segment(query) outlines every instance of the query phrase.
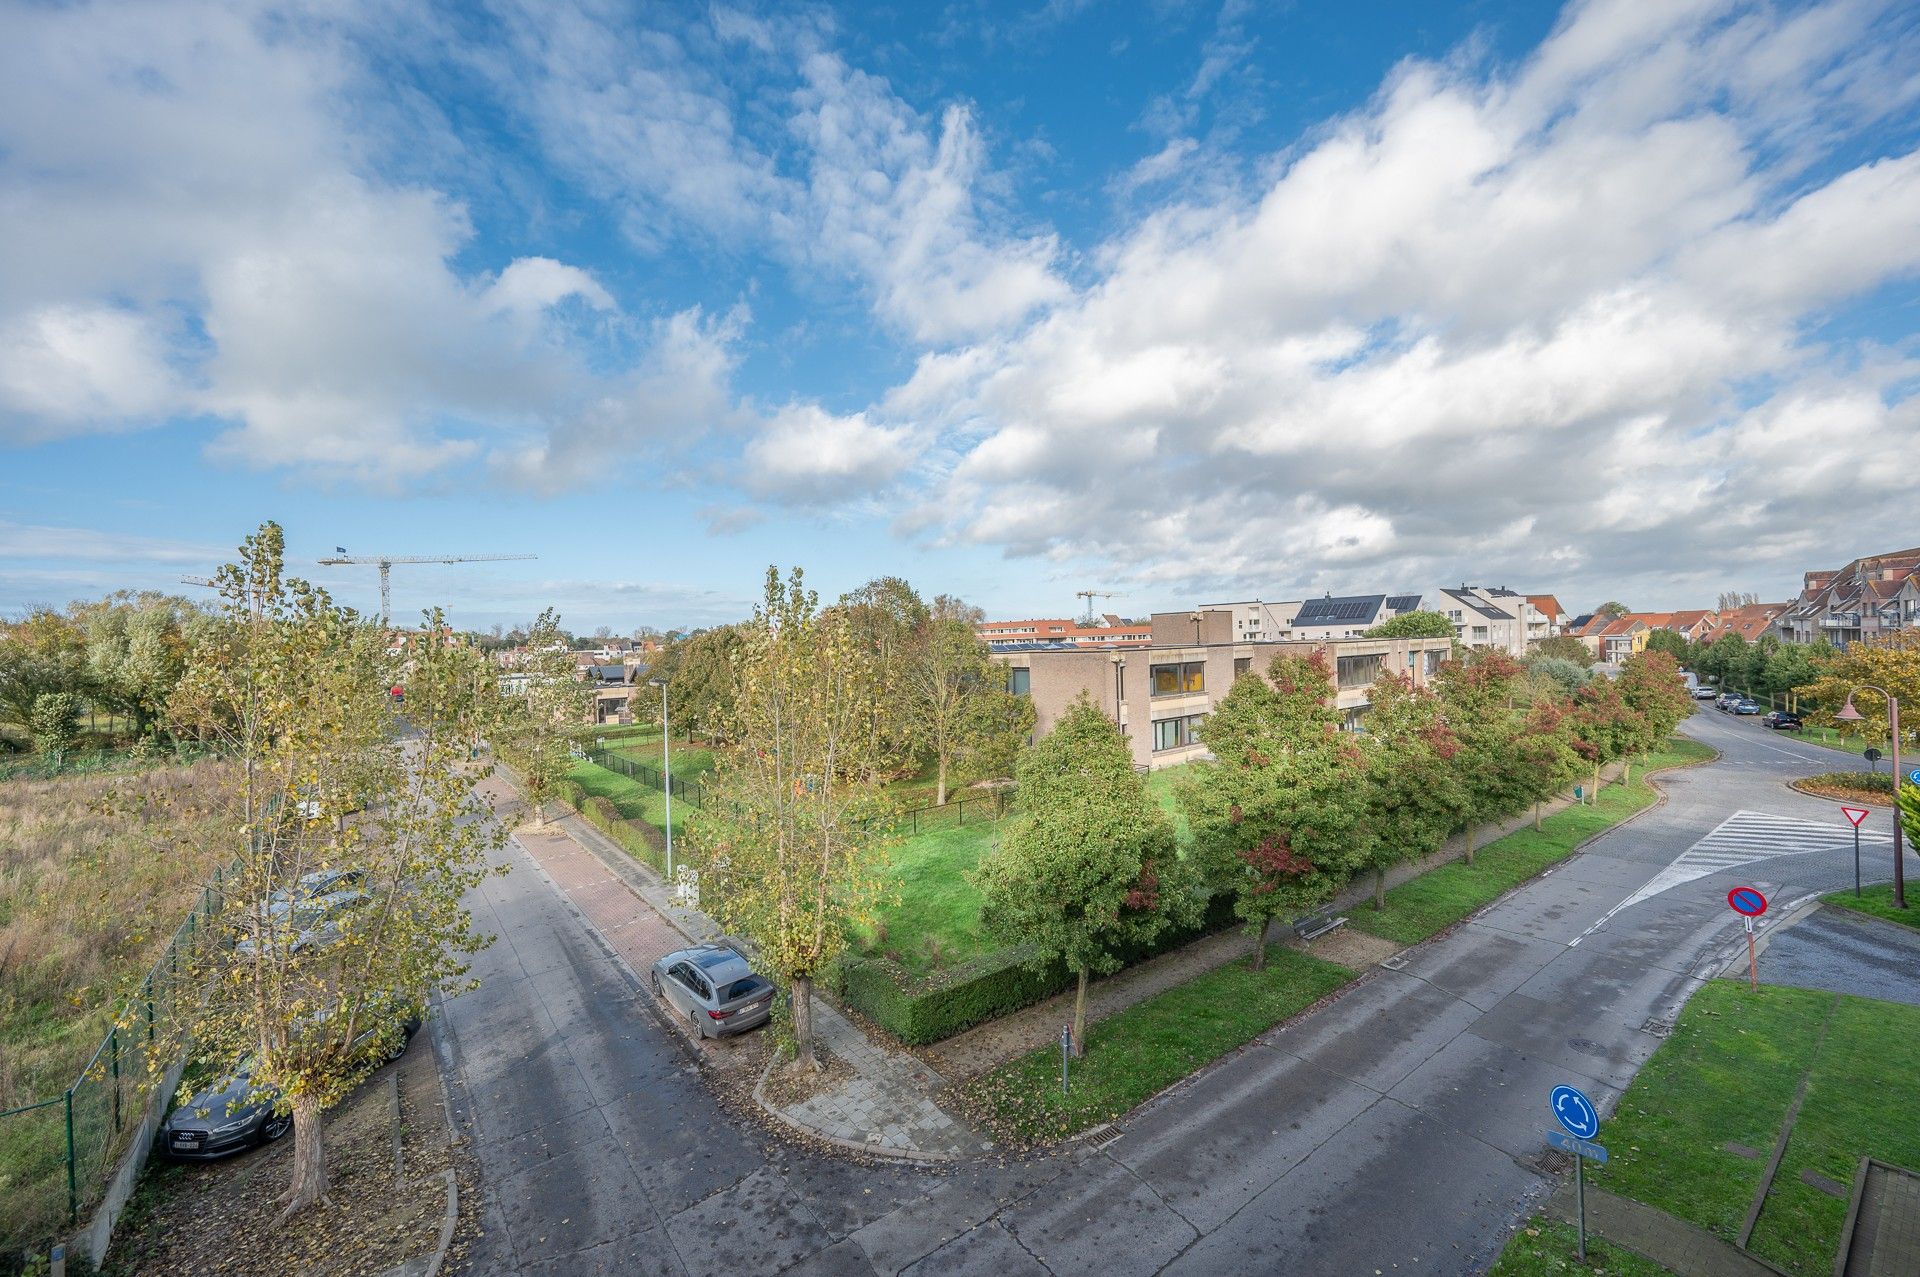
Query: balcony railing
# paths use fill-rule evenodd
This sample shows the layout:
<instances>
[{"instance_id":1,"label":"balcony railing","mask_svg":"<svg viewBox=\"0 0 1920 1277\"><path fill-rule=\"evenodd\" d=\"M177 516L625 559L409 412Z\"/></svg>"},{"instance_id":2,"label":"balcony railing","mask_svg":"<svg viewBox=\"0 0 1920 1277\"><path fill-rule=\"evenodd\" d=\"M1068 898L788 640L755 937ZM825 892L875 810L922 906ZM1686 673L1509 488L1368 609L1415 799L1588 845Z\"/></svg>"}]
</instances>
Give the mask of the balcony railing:
<instances>
[{"instance_id":1,"label":"balcony railing","mask_svg":"<svg viewBox=\"0 0 1920 1277\"><path fill-rule=\"evenodd\" d=\"M1858 628L1860 624L1860 613L1834 613L1826 615L1821 618L1820 623L1823 628Z\"/></svg>"}]
</instances>

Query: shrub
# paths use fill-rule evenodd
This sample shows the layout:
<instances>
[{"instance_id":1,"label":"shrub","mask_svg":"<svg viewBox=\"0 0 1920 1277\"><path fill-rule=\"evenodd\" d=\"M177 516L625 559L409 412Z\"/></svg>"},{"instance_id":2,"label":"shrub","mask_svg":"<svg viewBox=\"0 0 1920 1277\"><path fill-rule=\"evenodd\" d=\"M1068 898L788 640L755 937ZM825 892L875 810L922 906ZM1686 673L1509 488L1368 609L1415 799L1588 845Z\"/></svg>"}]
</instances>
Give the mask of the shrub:
<instances>
[{"instance_id":1,"label":"shrub","mask_svg":"<svg viewBox=\"0 0 1920 1277\"><path fill-rule=\"evenodd\" d=\"M889 959L843 955L832 972L831 988L854 1009L910 1046L942 1040L980 1023L1036 1003L1070 986L1072 979L1062 961L1036 970L1031 949L1019 947L1000 950L918 980ZM1123 960L1130 965L1235 924L1231 896L1212 898L1195 927L1167 929L1152 941L1122 950Z\"/></svg>"}]
</instances>

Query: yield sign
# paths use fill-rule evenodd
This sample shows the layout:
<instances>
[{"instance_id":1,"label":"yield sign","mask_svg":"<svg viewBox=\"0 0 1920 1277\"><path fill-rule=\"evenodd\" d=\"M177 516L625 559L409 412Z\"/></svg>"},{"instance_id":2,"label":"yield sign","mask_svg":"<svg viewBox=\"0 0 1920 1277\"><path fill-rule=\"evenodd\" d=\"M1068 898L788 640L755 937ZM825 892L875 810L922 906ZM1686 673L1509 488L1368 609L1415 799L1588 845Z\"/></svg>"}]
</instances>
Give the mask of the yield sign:
<instances>
[{"instance_id":1,"label":"yield sign","mask_svg":"<svg viewBox=\"0 0 1920 1277\"><path fill-rule=\"evenodd\" d=\"M1843 806L1841 810L1844 816L1849 820L1853 827L1858 828L1870 813L1868 809Z\"/></svg>"}]
</instances>

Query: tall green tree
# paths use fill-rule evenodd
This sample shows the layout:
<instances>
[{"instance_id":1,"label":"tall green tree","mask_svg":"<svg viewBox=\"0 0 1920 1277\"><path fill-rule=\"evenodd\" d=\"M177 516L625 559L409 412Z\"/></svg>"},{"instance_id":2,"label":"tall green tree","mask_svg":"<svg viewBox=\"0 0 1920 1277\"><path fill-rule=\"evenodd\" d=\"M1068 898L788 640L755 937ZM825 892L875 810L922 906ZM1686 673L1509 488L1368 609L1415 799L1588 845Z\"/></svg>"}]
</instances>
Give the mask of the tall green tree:
<instances>
[{"instance_id":1,"label":"tall green tree","mask_svg":"<svg viewBox=\"0 0 1920 1277\"><path fill-rule=\"evenodd\" d=\"M1678 663L1684 663L1689 657L1692 646L1685 636L1675 631L1663 629L1655 629L1648 633L1644 650L1669 653Z\"/></svg>"},{"instance_id":2,"label":"tall green tree","mask_svg":"<svg viewBox=\"0 0 1920 1277\"><path fill-rule=\"evenodd\" d=\"M699 631L669 643L653 663L647 676L668 682L670 717L689 735L718 740L726 737L735 708L738 679L737 667L746 627L734 624ZM637 699L647 712L658 713L659 703L650 687Z\"/></svg>"},{"instance_id":3,"label":"tall green tree","mask_svg":"<svg viewBox=\"0 0 1920 1277\"><path fill-rule=\"evenodd\" d=\"M1522 666L1496 649L1482 648L1444 664L1435 676L1444 718L1461 745L1453 760L1462 793L1462 818L1465 830L1465 862L1472 865L1476 826L1512 813L1527 800L1528 788L1518 780L1515 750L1523 723L1516 709L1522 684Z\"/></svg>"},{"instance_id":4,"label":"tall green tree","mask_svg":"<svg viewBox=\"0 0 1920 1277\"><path fill-rule=\"evenodd\" d=\"M869 925L884 893L890 804L879 777L886 758L875 720L883 713L872 649L857 635L844 610L821 611L798 568L784 581L769 567L764 601L742 633L735 704L729 735L737 746L723 753L707 786L708 798L689 823L689 840L702 858L718 917L753 940L761 959L790 990L797 1067L816 1067L811 998L814 981L839 953L849 928Z\"/></svg>"},{"instance_id":5,"label":"tall green tree","mask_svg":"<svg viewBox=\"0 0 1920 1277\"><path fill-rule=\"evenodd\" d=\"M1178 792L1193 835L1192 859L1212 889L1233 894L1235 912L1252 935L1254 967L1263 966L1272 921L1292 917L1323 903L1361 866L1373 861L1375 837L1370 818L1367 759L1357 738L1340 731L1331 672L1321 652L1304 656L1280 655L1262 676L1239 677L1206 721L1205 737L1214 759L1192 765Z\"/></svg>"},{"instance_id":6,"label":"tall green tree","mask_svg":"<svg viewBox=\"0 0 1920 1277\"><path fill-rule=\"evenodd\" d=\"M1635 748L1644 727L1638 716L1626 704L1614 679L1602 677L1591 681L1576 692L1573 712L1575 747L1593 770L1586 800L1589 805L1594 802L1601 784L1601 769L1607 764L1624 757Z\"/></svg>"},{"instance_id":7,"label":"tall green tree","mask_svg":"<svg viewBox=\"0 0 1920 1277\"><path fill-rule=\"evenodd\" d=\"M1362 743L1366 751L1372 851L1367 867L1373 870L1374 908L1384 908L1386 872L1396 863L1421 859L1438 851L1461 821L1465 798L1454 762L1461 744L1445 722L1439 697L1402 675L1388 675L1374 682Z\"/></svg>"},{"instance_id":8,"label":"tall green tree","mask_svg":"<svg viewBox=\"0 0 1920 1277\"><path fill-rule=\"evenodd\" d=\"M1685 685L1676 660L1666 652L1646 651L1631 655L1623 666L1618 682L1622 700L1641 722L1635 749L1645 755L1671 735L1681 721L1695 712L1695 704Z\"/></svg>"},{"instance_id":9,"label":"tall green tree","mask_svg":"<svg viewBox=\"0 0 1920 1277\"><path fill-rule=\"evenodd\" d=\"M36 751L53 757L57 766L61 756L71 750L78 737L79 698L71 692L46 692L37 697L30 718L31 740Z\"/></svg>"},{"instance_id":10,"label":"tall green tree","mask_svg":"<svg viewBox=\"0 0 1920 1277\"><path fill-rule=\"evenodd\" d=\"M946 803L950 773L980 762L1005 764L1016 755L1019 743L1031 732L1035 715L1030 699L1010 693L1006 671L993 662L971 623L961 620L927 618L894 663L904 696L900 698L910 730L905 739L931 757L936 777L936 804Z\"/></svg>"},{"instance_id":11,"label":"tall green tree","mask_svg":"<svg viewBox=\"0 0 1920 1277\"><path fill-rule=\"evenodd\" d=\"M1570 635L1554 635L1532 644L1528 656L1549 657L1568 661L1590 670L1597 658L1578 638Z\"/></svg>"},{"instance_id":12,"label":"tall green tree","mask_svg":"<svg viewBox=\"0 0 1920 1277\"><path fill-rule=\"evenodd\" d=\"M889 766L905 766L928 744L923 725L917 717L924 689L914 675L914 667L925 654L927 631L934 614L926 602L905 578L885 576L870 581L840 598L838 608L845 612L850 631L872 660L881 709L874 724L878 737L876 747Z\"/></svg>"},{"instance_id":13,"label":"tall green tree","mask_svg":"<svg viewBox=\"0 0 1920 1277\"><path fill-rule=\"evenodd\" d=\"M1172 825L1147 790L1115 725L1083 695L1048 733L1027 750L1018 767L1019 805L1000 839L983 858L973 879L983 894L982 923L989 933L1012 945L1031 946L1033 967L1043 970L1058 960L1077 978L1071 1037L1074 1054L1084 1052L1086 991L1089 976L1117 970L1124 947L1153 937L1187 906L1193 894L1177 881L1179 868Z\"/></svg>"},{"instance_id":14,"label":"tall green tree","mask_svg":"<svg viewBox=\"0 0 1920 1277\"><path fill-rule=\"evenodd\" d=\"M544 610L529 630L526 657L518 669L520 689L511 714L504 719L504 731L511 743L530 820L535 827L544 827L546 805L556 797L573 764L571 748L574 736L585 724L592 690L578 680L576 664L554 609Z\"/></svg>"},{"instance_id":15,"label":"tall green tree","mask_svg":"<svg viewBox=\"0 0 1920 1277\"><path fill-rule=\"evenodd\" d=\"M1429 610L1417 610L1392 617L1366 631L1365 638L1454 638L1457 628L1444 614Z\"/></svg>"},{"instance_id":16,"label":"tall green tree","mask_svg":"<svg viewBox=\"0 0 1920 1277\"><path fill-rule=\"evenodd\" d=\"M1515 785L1524 800L1533 804L1534 829L1541 829L1543 803L1561 793L1580 772L1582 760L1573 706L1561 695L1538 697L1529 709L1514 744Z\"/></svg>"},{"instance_id":17,"label":"tall green tree","mask_svg":"<svg viewBox=\"0 0 1920 1277\"><path fill-rule=\"evenodd\" d=\"M461 899L487 872L487 854L500 840L472 793L480 773L468 765L468 725L452 703L466 694L466 681L438 675L447 655L435 647L419 652L412 682L421 713L404 739L387 689L394 674L382 630L335 606L324 591L283 575L284 543L279 526L268 522L242 545L238 562L219 569L220 612L174 691L168 712L182 724L220 741L238 758L225 796L238 837L220 925L241 937L237 944L207 947L188 986L205 990L206 1002L175 1021L209 1071L228 1071L244 1056L246 1085L292 1118L295 1148L281 1220L319 1201L328 1189L324 1113L404 1042L405 1022L423 1011L431 992L465 988L466 958L487 942L473 931ZM356 884L351 895L315 900L315 875L337 874Z\"/></svg>"},{"instance_id":18,"label":"tall green tree","mask_svg":"<svg viewBox=\"0 0 1920 1277\"><path fill-rule=\"evenodd\" d=\"M145 735L162 713L185 668L195 628L205 622L205 615L185 599L150 591L136 593L123 590L93 604L75 608L76 620L85 635L88 672L95 699L101 706L132 718L135 735Z\"/></svg>"},{"instance_id":19,"label":"tall green tree","mask_svg":"<svg viewBox=\"0 0 1920 1277\"><path fill-rule=\"evenodd\" d=\"M0 625L0 723L10 724L30 736L36 704L42 695L64 692L82 699L92 690L86 664L85 634L66 617L48 608L33 609L19 621Z\"/></svg>"}]
</instances>

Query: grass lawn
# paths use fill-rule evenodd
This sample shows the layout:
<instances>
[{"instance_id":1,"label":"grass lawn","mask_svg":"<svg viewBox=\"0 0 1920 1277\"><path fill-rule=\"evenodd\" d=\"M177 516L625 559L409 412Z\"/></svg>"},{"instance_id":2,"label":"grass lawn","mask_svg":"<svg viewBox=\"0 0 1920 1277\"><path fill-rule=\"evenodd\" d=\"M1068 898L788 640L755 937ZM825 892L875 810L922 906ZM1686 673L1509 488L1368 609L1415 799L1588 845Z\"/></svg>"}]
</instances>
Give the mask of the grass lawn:
<instances>
[{"instance_id":1,"label":"grass lawn","mask_svg":"<svg viewBox=\"0 0 1920 1277\"><path fill-rule=\"evenodd\" d=\"M1537 1216L1527 1222L1509 1241L1486 1277L1535 1277L1542 1274L1587 1272L1608 1274L1614 1277L1677 1277L1672 1271L1637 1254L1602 1241L1589 1231L1587 1242L1588 1266L1583 1268L1578 1261L1578 1240L1576 1226Z\"/></svg>"},{"instance_id":2,"label":"grass lawn","mask_svg":"<svg viewBox=\"0 0 1920 1277\"><path fill-rule=\"evenodd\" d=\"M1612 1160L1588 1171L1596 1185L1660 1208L1732 1240L1736 1238L1800 1079L1810 1077L1805 1101L1751 1242L1752 1250L1793 1273L1822 1274L1830 1271L1848 1203L1801 1182L1800 1171L1811 1170L1850 1187L1859 1156L1871 1155L1897 1165L1920 1166L1920 1124L1900 1120L1889 1101L1911 1092L1911 1079L1920 1067L1920 1009L1822 992L1767 986L1752 994L1739 981L1714 981L1693 998L1672 1035L1638 1075L1600 1136ZM1759 1151L1750 1159L1725 1150L1730 1140ZM1832 1016L1823 1046L1819 1039L1830 1011Z\"/></svg>"},{"instance_id":3,"label":"grass lawn","mask_svg":"<svg viewBox=\"0 0 1920 1277\"><path fill-rule=\"evenodd\" d=\"M1536 1215L1523 1224L1487 1272L1485 1277L1535 1277L1541 1273L1608 1273L1613 1277L1678 1277L1673 1270L1595 1237L1591 1228L1586 1235L1586 1267L1580 1267L1580 1234L1571 1224Z\"/></svg>"},{"instance_id":4,"label":"grass lawn","mask_svg":"<svg viewBox=\"0 0 1920 1277\"><path fill-rule=\"evenodd\" d=\"M1868 743L1858 734L1843 735L1836 728L1821 726L1808 726L1798 731L1791 731L1785 734L1791 738L1858 757L1862 755Z\"/></svg>"},{"instance_id":5,"label":"grass lawn","mask_svg":"<svg viewBox=\"0 0 1920 1277\"><path fill-rule=\"evenodd\" d=\"M1186 816L1179 806L1174 790L1175 784L1191 764L1183 764L1149 773L1147 777L1147 791L1168 815L1174 824L1179 845L1183 850L1191 843L1191 832Z\"/></svg>"},{"instance_id":6,"label":"grass lawn","mask_svg":"<svg viewBox=\"0 0 1920 1277\"><path fill-rule=\"evenodd\" d=\"M1086 1057L1073 1062L1069 1094L1060 1094L1060 1048L1051 1045L1016 1059L964 1085L964 1102L1002 1137L1022 1143L1060 1138L1120 1117L1159 1091L1255 1037L1349 982L1354 974L1344 967L1276 946L1264 971L1254 972L1244 959L1235 961L1168 990L1089 1027Z\"/></svg>"},{"instance_id":7,"label":"grass lawn","mask_svg":"<svg viewBox=\"0 0 1920 1277\"><path fill-rule=\"evenodd\" d=\"M645 821L664 831L666 824L666 797L664 792L587 761L576 761L567 775L589 795L607 798L625 819ZM673 828L676 835L682 833L692 806L684 801L675 805L673 812Z\"/></svg>"},{"instance_id":8,"label":"grass lawn","mask_svg":"<svg viewBox=\"0 0 1920 1277\"><path fill-rule=\"evenodd\" d=\"M917 975L978 956L993 947L980 932L981 896L967 878L991 845L1000 824L983 822L928 830L902 841L893 851L890 878L897 898L878 912L883 933L856 936L855 944L861 951L893 954L902 967Z\"/></svg>"},{"instance_id":9,"label":"grass lawn","mask_svg":"<svg viewBox=\"0 0 1920 1277\"><path fill-rule=\"evenodd\" d=\"M1377 912L1369 905L1351 911L1351 926L1403 944L1414 944L1456 922L1570 854L1580 843L1653 804L1659 795L1646 779L1647 768L1636 768L1632 783L1607 785L1600 790L1591 806L1577 804L1543 820L1541 830L1522 829L1477 849L1472 868L1459 861L1438 867L1386 892L1386 909ZM1674 737L1666 749L1650 755L1651 769L1707 760L1714 752L1707 746L1683 737Z\"/></svg>"},{"instance_id":10,"label":"grass lawn","mask_svg":"<svg viewBox=\"0 0 1920 1277\"><path fill-rule=\"evenodd\" d=\"M713 770L715 763L714 751L707 747L675 740L672 749L672 768L675 779L686 781L700 780ZM632 738L609 740L609 753L661 770L663 761L660 734L657 729L652 729L650 738Z\"/></svg>"},{"instance_id":11,"label":"grass lawn","mask_svg":"<svg viewBox=\"0 0 1920 1277\"><path fill-rule=\"evenodd\" d=\"M1891 883L1863 886L1861 897L1856 898L1851 889L1828 894L1821 898L1824 904L1851 910L1920 931L1920 882L1915 882L1908 894L1908 909L1902 910L1894 908Z\"/></svg>"}]
</instances>

